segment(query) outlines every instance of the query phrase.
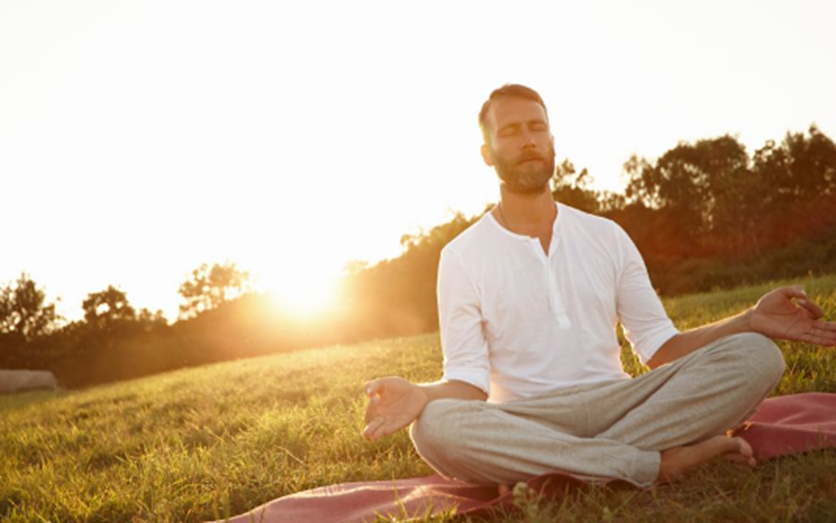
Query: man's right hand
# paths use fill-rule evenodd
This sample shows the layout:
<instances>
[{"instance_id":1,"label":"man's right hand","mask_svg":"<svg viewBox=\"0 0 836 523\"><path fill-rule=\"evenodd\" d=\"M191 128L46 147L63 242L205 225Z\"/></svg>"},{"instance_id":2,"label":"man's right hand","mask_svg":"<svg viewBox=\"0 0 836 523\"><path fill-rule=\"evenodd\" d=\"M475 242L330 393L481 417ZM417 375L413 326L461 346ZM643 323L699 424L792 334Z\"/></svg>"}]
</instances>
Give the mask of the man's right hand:
<instances>
[{"instance_id":1,"label":"man's right hand","mask_svg":"<svg viewBox=\"0 0 836 523\"><path fill-rule=\"evenodd\" d=\"M400 377L385 377L368 382L365 386L366 393L369 397L369 403L367 407L365 416L366 426L363 432L364 436L372 440L376 440L385 435L391 434L410 424L417 419L429 401L426 393L418 386Z\"/></svg>"}]
</instances>

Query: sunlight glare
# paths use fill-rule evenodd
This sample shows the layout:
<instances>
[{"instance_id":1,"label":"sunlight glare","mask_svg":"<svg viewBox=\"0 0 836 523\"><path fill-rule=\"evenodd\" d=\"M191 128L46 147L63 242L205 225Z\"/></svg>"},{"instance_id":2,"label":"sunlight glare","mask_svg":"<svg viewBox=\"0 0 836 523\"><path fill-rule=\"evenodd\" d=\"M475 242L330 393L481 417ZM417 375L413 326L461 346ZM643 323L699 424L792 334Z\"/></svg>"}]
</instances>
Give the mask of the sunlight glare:
<instances>
[{"instance_id":1,"label":"sunlight glare","mask_svg":"<svg viewBox=\"0 0 836 523\"><path fill-rule=\"evenodd\" d=\"M274 305L279 312L297 317L306 317L329 312L337 305L337 297L338 277L314 274L308 275L298 275L294 278L282 280L265 286L265 290L269 293Z\"/></svg>"}]
</instances>

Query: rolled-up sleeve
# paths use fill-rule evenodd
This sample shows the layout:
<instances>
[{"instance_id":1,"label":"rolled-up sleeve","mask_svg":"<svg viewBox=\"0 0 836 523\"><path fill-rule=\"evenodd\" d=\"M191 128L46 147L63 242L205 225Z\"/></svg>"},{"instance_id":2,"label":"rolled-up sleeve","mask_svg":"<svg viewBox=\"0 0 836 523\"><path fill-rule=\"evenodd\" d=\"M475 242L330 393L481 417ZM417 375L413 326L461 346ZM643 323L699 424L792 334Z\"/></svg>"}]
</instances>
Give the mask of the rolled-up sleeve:
<instances>
[{"instance_id":1,"label":"rolled-up sleeve","mask_svg":"<svg viewBox=\"0 0 836 523\"><path fill-rule=\"evenodd\" d=\"M455 251L445 247L441 254L437 284L437 293L441 342L444 359L444 379L462 381L477 387L486 393L490 394L490 370L488 345L483 332L481 308L478 291Z\"/></svg>"},{"instance_id":2,"label":"rolled-up sleeve","mask_svg":"<svg viewBox=\"0 0 836 523\"><path fill-rule=\"evenodd\" d=\"M636 246L622 228L616 225L617 237L621 252L617 296L617 313L624 330L625 337L630 342L633 349L643 363L649 361L660 347L672 337L679 333L665 311L660 299L651 284L645 264Z\"/></svg>"}]
</instances>

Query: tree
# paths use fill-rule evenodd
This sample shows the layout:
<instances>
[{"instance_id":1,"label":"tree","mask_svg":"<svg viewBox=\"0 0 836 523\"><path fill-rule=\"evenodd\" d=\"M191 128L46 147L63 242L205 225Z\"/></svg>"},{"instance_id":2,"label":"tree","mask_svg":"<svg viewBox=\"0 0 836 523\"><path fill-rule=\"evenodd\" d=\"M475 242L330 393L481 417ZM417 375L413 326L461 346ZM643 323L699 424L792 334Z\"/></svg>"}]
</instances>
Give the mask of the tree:
<instances>
[{"instance_id":1,"label":"tree","mask_svg":"<svg viewBox=\"0 0 836 523\"><path fill-rule=\"evenodd\" d=\"M210 267L205 263L193 271L190 279L181 284L178 292L186 300L185 304L180 305L180 315L184 318L194 316L201 312L217 308L220 304L243 295L249 288L249 273L238 269L235 264L228 262L222 265L216 263Z\"/></svg>"},{"instance_id":2,"label":"tree","mask_svg":"<svg viewBox=\"0 0 836 523\"><path fill-rule=\"evenodd\" d=\"M90 293L87 298L83 301L82 305L86 322L92 327L100 329L110 328L120 323L136 320L136 312L128 301L126 293L110 285L106 290L95 293Z\"/></svg>"},{"instance_id":3,"label":"tree","mask_svg":"<svg viewBox=\"0 0 836 523\"><path fill-rule=\"evenodd\" d=\"M756 151L753 159L755 171L762 183L767 184L773 205L791 205L822 196L836 194L836 144L820 131L815 125L811 125L808 131L808 136L803 133L788 133L780 145L769 139L764 147Z\"/></svg>"},{"instance_id":4,"label":"tree","mask_svg":"<svg viewBox=\"0 0 836 523\"><path fill-rule=\"evenodd\" d=\"M148 308L142 308L136 317L137 321L144 324L166 326L168 322L162 310L158 309L157 311L152 313Z\"/></svg>"},{"instance_id":5,"label":"tree","mask_svg":"<svg viewBox=\"0 0 836 523\"><path fill-rule=\"evenodd\" d=\"M812 124L807 133L787 133L780 145L771 139L760 149L756 150L753 159L753 171L761 188L759 199L764 210L761 219L761 241L767 245L777 245L801 236L814 237L831 229L836 222L833 211L836 201L836 144Z\"/></svg>"},{"instance_id":6,"label":"tree","mask_svg":"<svg viewBox=\"0 0 836 523\"><path fill-rule=\"evenodd\" d=\"M751 192L754 180L745 148L735 137L727 135L718 138L699 140L693 144L682 142L662 155L654 164L632 157L625 165L625 171L631 176L626 192L628 199L641 201L645 206L665 212L674 223L687 243L696 244L709 236L727 232L730 227L740 224L741 218L748 217L747 204L751 202Z\"/></svg>"},{"instance_id":7,"label":"tree","mask_svg":"<svg viewBox=\"0 0 836 523\"><path fill-rule=\"evenodd\" d=\"M16 333L24 337L27 341L50 332L60 318L55 311L55 304L46 304L44 291L38 288L35 282L23 272L16 282L11 283L0 289L0 333Z\"/></svg>"}]
</instances>

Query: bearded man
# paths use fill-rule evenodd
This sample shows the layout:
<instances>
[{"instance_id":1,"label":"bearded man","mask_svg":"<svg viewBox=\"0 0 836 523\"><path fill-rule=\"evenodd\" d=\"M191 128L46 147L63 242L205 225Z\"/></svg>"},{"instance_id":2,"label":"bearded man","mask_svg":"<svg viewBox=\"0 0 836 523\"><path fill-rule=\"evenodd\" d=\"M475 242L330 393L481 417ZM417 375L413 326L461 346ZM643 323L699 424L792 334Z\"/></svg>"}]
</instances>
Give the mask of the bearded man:
<instances>
[{"instance_id":1,"label":"bearded man","mask_svg":"<svg viewBox=\"0 0 836 523\"><path fill-rule=\"evenodd\" d=\"M748 418L775 387L784 372L783 356L770 337L836 346L836 324L822 320L823 310L807 298L801 286L781 287L763 296L752 309L718 322L682 333L673 326L652 286L643 261L632 241L616 223L555 202L548 186L555 169L555 150L545 103L534 90L520 85L506 85L492 92L478 116L484 139L482 158L499 175L500 199L496 207L445 247L439 264L438 299L444 376L440 382L416 385L396 376L378 379L365 384L369 399L364 435L374 440L411 424L411 437L420 456L442 475L477 484L508 485L546 472L561 471L581 476L618 478L642 487L674 478L711 459L723 458L747 467L756 465L751 448L742 438L726 436L726 431ZM635 354L652 370L633 379L622 368L616 328L620 322Z\"/></svg>"}]
</instances>

